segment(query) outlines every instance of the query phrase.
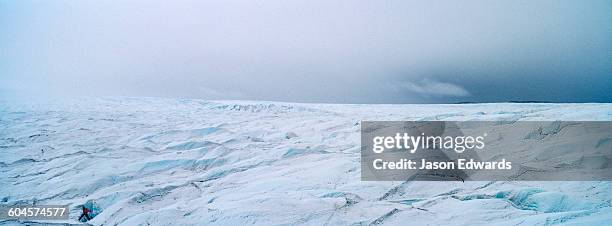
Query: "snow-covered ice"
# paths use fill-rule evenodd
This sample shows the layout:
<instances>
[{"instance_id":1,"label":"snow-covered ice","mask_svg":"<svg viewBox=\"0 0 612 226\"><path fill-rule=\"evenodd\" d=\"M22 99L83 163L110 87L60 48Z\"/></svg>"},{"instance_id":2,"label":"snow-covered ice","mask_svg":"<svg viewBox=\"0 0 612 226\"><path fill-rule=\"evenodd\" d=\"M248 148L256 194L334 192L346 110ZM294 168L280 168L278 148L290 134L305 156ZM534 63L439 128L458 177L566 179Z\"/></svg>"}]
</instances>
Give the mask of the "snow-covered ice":
<instances>
[{"instance_id":1,"label":"snow-covered ice","mask_svg":"<svg viewBox=\"0 0 612 226\"><path fill-rule=\"evenodd\" d=\"M411 105L367 105L305 104L241 101L208 101L188 99L137 98L116 97L112 98L86 98L45 102L0 102L0 204L70 204L71 219L62 223L78 223L79 205L93 200L103 211L88 223L95 225L242 225L247 224L270 225L365 225L374 224L397 225L451 224L464 225L492 224L509 225L543 225L560 223L581 225L608 224L612 219L612 183L608 182L443 182L366 182L360 180L360 120L545 120L612 121L612 104L515 104ZM14 221L0 221L5 224L20 224Z\"/></svg>"}]
</instances>

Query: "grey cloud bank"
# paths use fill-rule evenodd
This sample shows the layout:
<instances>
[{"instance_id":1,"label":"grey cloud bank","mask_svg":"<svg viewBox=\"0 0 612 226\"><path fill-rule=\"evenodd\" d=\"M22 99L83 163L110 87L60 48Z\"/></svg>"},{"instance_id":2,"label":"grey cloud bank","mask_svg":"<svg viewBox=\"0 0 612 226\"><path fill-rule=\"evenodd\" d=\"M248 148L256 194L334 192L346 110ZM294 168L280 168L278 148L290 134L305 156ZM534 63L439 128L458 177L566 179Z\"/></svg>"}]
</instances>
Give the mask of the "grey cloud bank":
<instances>
[{"instance_id":1,"label":"grey cloud bank","mask_svg":"<svg viewBox=\"0 0 612 226\"><path fill-rule=\"evenodd\" d=\"M180 97L212 99L241 99L304 102L364 103L420 103L491 102L522 100L565 102L612 102L609 92L612 81L612 3L608 1L464 1L171 1L0 1L0 93L4 98L60 95L75 96L98 96L105 95Z\"/></svg>"},{"instance_id":2,"label":"grey cloud bank","mask_svg":"<svg viewBox=\"0 0 612 226\"><path fill-rule=\"evenodd\" d=\"M466 90L462 87L449 83L445 83L437 81L425 80L420 83L406 82L400 84L396 88L403 90L409 91L411 92L428 96L428 95L439 96L458 96L456 97L470 96L471 94Z\"/></svg>"}]
</instances>

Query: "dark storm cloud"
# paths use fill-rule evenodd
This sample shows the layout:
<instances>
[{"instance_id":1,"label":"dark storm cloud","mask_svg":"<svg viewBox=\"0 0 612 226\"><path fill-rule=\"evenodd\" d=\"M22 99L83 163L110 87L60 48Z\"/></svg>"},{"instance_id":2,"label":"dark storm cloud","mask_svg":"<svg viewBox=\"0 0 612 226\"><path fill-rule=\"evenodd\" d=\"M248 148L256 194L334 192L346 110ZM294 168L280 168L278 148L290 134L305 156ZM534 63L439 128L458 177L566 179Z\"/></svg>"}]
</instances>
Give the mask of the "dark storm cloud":
<instances>
[{"instance_id":1,"label":"dark storm cloud","mask_svg":"<svg viewBox=\"0 0 612 226\"><path fill-rule=\"evenodd\" d=\"M612 83L612 3L607 1L339 1L0 1L0 96L66 95L108 95L186 97L213 99L243 99L309 102L369 103L402 103L531 100L569 102L612 101L609 91Z\"/></svg>"}]
</instances>

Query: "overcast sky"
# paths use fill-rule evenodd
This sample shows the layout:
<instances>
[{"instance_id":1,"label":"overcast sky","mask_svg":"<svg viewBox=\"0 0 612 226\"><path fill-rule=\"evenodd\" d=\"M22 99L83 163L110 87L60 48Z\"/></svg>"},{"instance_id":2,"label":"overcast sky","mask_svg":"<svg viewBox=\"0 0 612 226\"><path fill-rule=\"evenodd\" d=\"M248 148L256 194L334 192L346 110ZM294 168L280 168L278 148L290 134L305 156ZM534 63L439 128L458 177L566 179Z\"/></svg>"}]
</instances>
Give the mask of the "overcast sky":
<instances>
[{"instance_id":1,"label":"overcast sky","mask_svg":"<svg viewBox=\"0 0 612 226\"><path fill-rule=\"evenodd\" d=\"M148 96L216 99L238 99L304 102L363 103L432 103L521 101L588 102L612 102L612 1L382 1L279 0L179 1L57 1L0 0L0 95L5 97L60 96Z\"/></svg>"}]
</instances>

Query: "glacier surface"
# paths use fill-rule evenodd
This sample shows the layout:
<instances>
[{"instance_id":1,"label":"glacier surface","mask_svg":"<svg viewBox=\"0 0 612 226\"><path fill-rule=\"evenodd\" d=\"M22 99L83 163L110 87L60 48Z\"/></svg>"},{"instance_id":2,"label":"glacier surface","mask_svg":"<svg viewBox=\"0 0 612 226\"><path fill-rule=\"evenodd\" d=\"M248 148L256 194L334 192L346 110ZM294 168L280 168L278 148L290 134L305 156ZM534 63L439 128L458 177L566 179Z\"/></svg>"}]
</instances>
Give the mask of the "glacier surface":
<instances>
[{"instance_id":1,"label":"glacier surface","mask_svg":"<svg viewBox=\"0 0 612 226\"><path fill-rule=\"evenodd\" d=\"M102 212L88 223L94 225L242 225L246 224L269 225L369 225L373 224L396 225L472 225L487 224L510 225L543 225L556 224L587 225L608 224L612 219L612 182L568 182L503 181L495 182L366 182L360 180L360 120L545 120L612 121L612 104L539 104L381 105L308 104L244 101L212 101L182 99L109 97L105 98L85 98L44 102L0 102L0 204L70 204L70 220L49 222L27 222L0 220L0 224L78 223L79 206L91 200L101 207Z\"/></svg>"}]
</instances>

